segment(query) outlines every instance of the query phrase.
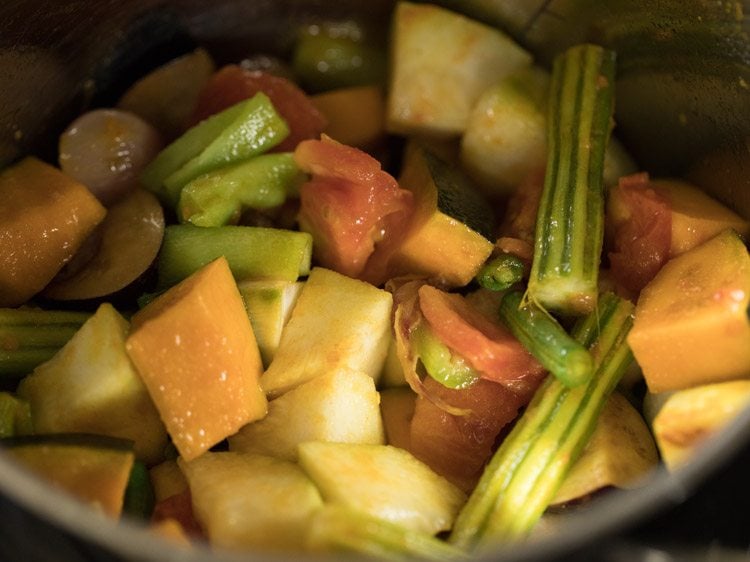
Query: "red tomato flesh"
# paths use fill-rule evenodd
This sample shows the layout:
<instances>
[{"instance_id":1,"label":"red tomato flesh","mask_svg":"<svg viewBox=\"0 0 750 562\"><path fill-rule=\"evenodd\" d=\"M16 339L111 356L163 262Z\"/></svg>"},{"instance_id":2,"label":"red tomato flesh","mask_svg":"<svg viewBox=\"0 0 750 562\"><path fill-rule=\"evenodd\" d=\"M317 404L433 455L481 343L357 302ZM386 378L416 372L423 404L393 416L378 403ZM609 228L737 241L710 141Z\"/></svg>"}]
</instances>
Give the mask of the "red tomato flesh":
<instances>
[{"instance_id":1,"label":"red tomato flesh","mask_svg":"<svg viewBox=\"0 0 750 562\"><path fill-rule=\"evenodd\" d=\"M476 309L459 294L447 293L429 285L423 285L419 290L419 307L431 330L444 344L467 361L473 368L481 373L482 378L504 383L514 382L514 388L520 391L524 386L516 383L527 379L535 389L544 371L542 366L502 324L493 322Z\"/></svg>"},{"instance_id":2,"label":"red tomato flesh","mask_svg":"<svg viewBox=\"0 0 750 562\"><path fill-rule=\"evenodd\" d=\"M290 129L290 135L273 150L279 152L292 151L300 141L319 137L327 124L325 117L312 103L304 92L288 79L257 70L248 70L236 65L228 65L215 72L202 90L190 124L194 124L239 102L252 97L260 91L268 96L278 113L283 117Z\"/></svg>"},{"instance_id":3,"label":"red tomato flesh","mask_svg":"<svg viewBox=\"0 0 750 562\"><path fill-rule=\"evenodd\" d=\"M382 170L378 161L359 149L341 144L324 135L321 140L302 141L295 150L294 157L299 167L313 177L300 188L300 208L299 217L300 229L313 235L315 257L321 265L355 278L360 277L376 244L387 241L397 229L397 225L406 221L413 207L411 192L401 189L394 178Z\"/></svg>"},{"instance_id":4,"label":"red tomato flesh","mask_svg":"<svg viewBox=\"0 0 750 562\"><path fill-rule=\"evenodd\" d=\"M157 522L167 519L174 519L180 524L188 536L201 539L206 539L205 534L200 524L196 519L193 512L191 495L188 488L182 492L178 493L158 502L155 506L152 516L152 521Z\"/></svg>"},{"instance_id":5,"label":"red tomato flesh","mask_svg":"<svg viewBox=\"0 0 750 562\"><path fill-rule=\"evenodd\" d=\"M648 174L641 173L621 178L617 187L621 200L628 208L629 218L616 228L613 242L614 250L609 253L610 267L616 283L636 295L656 274L668 259L671 242L671 213L669 200L658 192L651 186Z\"/></svg>"}]
</instances>

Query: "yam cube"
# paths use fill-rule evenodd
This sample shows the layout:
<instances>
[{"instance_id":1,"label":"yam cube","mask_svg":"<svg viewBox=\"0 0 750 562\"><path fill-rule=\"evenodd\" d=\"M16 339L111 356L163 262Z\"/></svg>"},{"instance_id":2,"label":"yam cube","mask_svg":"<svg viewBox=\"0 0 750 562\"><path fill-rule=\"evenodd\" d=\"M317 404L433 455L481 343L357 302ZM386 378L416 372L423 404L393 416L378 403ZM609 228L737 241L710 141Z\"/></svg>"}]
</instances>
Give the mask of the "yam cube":
<instances>
[{"instance_id":1,"label":"yam cube","mask_svg":"<svg viewBox=\"0 0 750 562\"><path fill-rule=\"evenodd\" d=\"M634 325L628 337L628 341L651 392L679 389L750 376L750 319L747 312L750 301L750 254L736 233L728 230L706 242L668 261L641 293L635 311Z\"/></svg>"},{"instance_id":2,"label":"yam cube","mask_svg":"<svg viewBox=\"0 0 750 562\"><path fill-rule=\"evenodd\" d=\"M188 460L195 458L248 423L266 415L267 401L258 383L262 368L260 355L243 302L226 260L222 257L210 263L154 300L133 316L131 333L127 341L127 350L147 387L173 441L181 456Z\"/></svg>"},{"instance_id":3,"label":"yam cube","mask_svg":"<svg viewBox=\"0 0 750 562\"><path fill-rule=\"evenodd\" d=\"M394 15L392 39L392 69L387 112L387 127L390 132L447 135L457 135L465 129L470 111L482 92L511 72L531 63L532 56L501 31L435 5L398 2Z\"/></svg>"},{"instance_id":4,"label":"yam cube","mask_svg":"<svg viewBox=\"0 0 750 562\"><path fill-rule=\"evenodd\" d=\"M380 405L387 444L404 449L409 450L411 439L411 422L414 414L417 395L409 386L402 386L385 389L380 392Z\"/></svg>"},{"instance_id":5,"label":"yam cube","mask_svg":"<svg viewBox=\"0 0 750 562\"><path fill-rule=\"evenodd\" d=\"M229 439L230 450L265 454L290 460L297 460L297 444L307 441L325 441L355 443L384 444L384 431L379 409L380 399L372 377L357 371L338 370L314 378L295 388L269 403L268 415L263 419L247 425Z\"/></svg>"},{"instance_id":6,"label":"yam cube","mask_svg":"<svg viewBox=\"0 0 750 562\"><path fill-rule=\"evenodd\" d=\"M34 428L37 433L61 433L72 432L100 434L132 440L136 456L149 463L160 461L167 441L166 431L147 389L130 359L125 347L130 324L110 305L105 303L83 325L57 354L37 368L21 382L17 392L30 403Z\"/></svg>"},{"instance_id":7,"label":"yam cube","mask_svg":"<svg viewBox=\"0 0 750 562\"><path fill-rule=\"evenodd\" d=\"M584 497L606 487L629 488L636 486L647 473L658 464L659 458L654 440L646 423L639 413L622 394L616 392L611 395L601 413L594 431L587 445L576 462L571 468L553 500L553 504L558 504Z\"/></svg>"},{"instance_id":8,"label":"yam cube","mask_svg":"<svg viewBox=\"0 0 750 562\"><path fill-rule=\"evenodd\" d=\"M431 534L450 529L458 511L467 498L464 493L405 450L387 445L374 445L339 443L306 442L299 445L299 463L318 487L326 502L343 505L395 523L399 523L407 528Z\"/></svg>"},{"instance_id":9,"label":"yam cube","mask_svg":"<svg viewBox=\"0 0 750 562\"><path fill-rule=\"evenodd\" d=\"M364 372L376 379L381 373L390 340L392 297L390 293L358 280L353 279L330 270L318 267L313 269L298 299L273 360L261 379L262 387L269 396L277 396L321 374L341 369Z\"/></svg>"},{"instance_id":10,"label":"yam cube","mask_svg":"<svg viewBox=\"0 0 750 562\"><path fill-rule=\"evenodd\" d=\"M55 168L33 157L28 157L0 173L0 306L14 307L22 304L45 287L59 271L73 256L84 241L105 216L106 210L86 187Z\"/></svg>"},{"instance_id":11,"label":"yam cube","mask_svg":"<svg viewBox=\"0 0 750 562\"><path fill-rule=\"evenodd\" d=\"M314 484L296 464L284 460L248 453L226 452L210 452L190 462L179 461L188 480L195 514L205 530L212 546L230 549L246 549L282 551L300 550L311 516L322 504L320 495Z\"/></svg>"},{"instance_id":12,"label":"yam cube","mask_svg":"<svg viewBox=\"0 0 750 562\"><path fill-rule=\"evenodd\" d=\"M738 380L700 386L667 394L653 421L652 427L656 442L665 464L670 469L675 469L696 454L715 434L728 425L750 405L750 380Z\"/></svg>"}]
</instances>

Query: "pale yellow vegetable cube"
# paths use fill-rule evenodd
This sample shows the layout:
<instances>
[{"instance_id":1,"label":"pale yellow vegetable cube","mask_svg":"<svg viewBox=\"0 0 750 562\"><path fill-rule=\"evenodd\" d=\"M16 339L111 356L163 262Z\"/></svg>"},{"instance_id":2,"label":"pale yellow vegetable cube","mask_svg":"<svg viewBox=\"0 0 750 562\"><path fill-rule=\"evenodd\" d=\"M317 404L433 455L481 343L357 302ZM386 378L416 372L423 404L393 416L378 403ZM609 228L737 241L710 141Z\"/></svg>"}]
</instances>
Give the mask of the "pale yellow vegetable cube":
<instances>
[{"instance_id":1,"label":"pale yellow vegetable cube","mask_svg":"<svg viewBox=\"0 0 750 562\"><path fill-rule=\"evenodd\" d=\"M693 456L707 440L729 424L746 408L750 406L750 380L738 380L700 386L675 392L649 396L649 400L662 402L655 415L652 425L655 438L665 464L670 469L676 468Z\"/></svg>"},{"instance_id":2,"label":"pale yellow vegetable cube","mask_svg":"<svg viewBox=\"0 0 750 562\"><path fill-rule=\"evenodd\" d=\"M229 439L230 450L265 454L291 460L297 460L297 444L307 441L323 441L376 444L384 444L384 432L380 412L380 397L371 376L356 371L338 370L317 377L293 389L269 403L269 411L265 418L247 425Z\"/></svg>"},{"instance_id":3,"label":"pale yellow vegetable cube","mask_svg":"<svg viewBox=\"0 0 750 562\"><path fill-rule=\"evenodd\" d=\"M248 549L274 551L296 551L301 549L311 516L322 504L319 492L307 476L296 464L279 459L248 453L224 452L208 452L189 462L180 459L179 463L189 483L194 513L213 546L232 550Z\"/></svg>"},{"instance_id":4,"label":"pale yellow vegetable cube","mask_svg":"<svg viewBox=\"0 0 750 562\"><path fill-rule=\"evenodd\" d=\"M295 306L273 360L261 379L261 384L268 396L275 397L319 375L341 369L363 372L377 379L382 370L390 340L392 297L390 293L363 282L323 268L313 268Z\"/></svg>"},{"instance_id":5,"label":"pale yellow vegetable cube","mask_svg":"<svg viewBox=\"0 0 750 562\"><path fill-rule=\"evenodd\" d=\"M465 129L472 108L483 91L513 71L531 63L532 56L501 31L435 5L400 2L396 7L393 23L392 44L392 71L387 108L387 129L392 132L409 134L458 135Z\"/></svg>"},{"instance_id":6,"label":"pale yellow vegetable cube","mask_svg":"<svg viewBox=\"0 0 750 562\"><path fill-rule=\"evenodd\" d=\"M34 429L38 433L53 433L76 432L101 434L133 440L136 456L149 463L160 460L167 438L166 430L145 386L127 354L125 344L130 324L109 304L102 304L94 314L53 358L39 366L20 383L18 394L30 402Z\"/></svg>"},{"instance_id":7,"label":"pale yellow vegetable cube","mask_svg":"<svg viewBox=\"0 0 750 562\"><path fill-rule=\"evenodd\" d=\"M299 463L318 487L325 501L346 506L401 525L407 528L431 534L450 529L458 511L467 498L463 492L406 451L393 446L314 442L309 442L299 445Z\"/></svg>"}]
</instances>

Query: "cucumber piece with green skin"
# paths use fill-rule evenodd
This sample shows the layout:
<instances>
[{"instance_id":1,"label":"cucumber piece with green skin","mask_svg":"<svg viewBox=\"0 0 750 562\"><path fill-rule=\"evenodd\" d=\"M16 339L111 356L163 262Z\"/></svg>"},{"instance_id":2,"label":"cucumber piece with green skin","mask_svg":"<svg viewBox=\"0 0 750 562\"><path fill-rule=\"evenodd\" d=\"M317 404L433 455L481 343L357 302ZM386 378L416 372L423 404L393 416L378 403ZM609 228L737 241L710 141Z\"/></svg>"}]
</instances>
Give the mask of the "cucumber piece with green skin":
<instances>
[{"instance_id":1,"label":"cucumber piece with green skin","mask_svg":"<svg viewBox=\"0 0 750 562\"><path fill-rule=\"evenodd\" d=\"M40 364L50 359L72 337L91 315L90 313L70 311L54 311L26 308L17 309L0 309L0 376L19 377L27 374Z\"/></svg>"},{"instance_id":2,"label":"cucumber piece with green skin","mask_svg":"<svg viewBox=\"0 0 750 562\"><path fill-rule=\"evenodd\" d=\"M212 170L251 158L272 148L284 140L290 132L286 123L276 111L269 98L264 93L258 93L254 97L238 103L198 124L163 150L144 171L141 180L146 187L157 195L172 208L178 203L180 192L187 183L197 177Z\"/></svg>"},{"instance_id":3,"label":"cucumber piece with green skin","mask_svg":"<svg viewBox=\"0 0 750 562\"><path fill-rule=\"evenodd\" d=\"M457 519L449 541L462 549L472 550L493 541L509 541L518 540L528 534L553 499L567 472L580 455L595 427L600 412L614 388L633 360L626 338L633 321L633 304L612 294L605 294L599 299L598 310L579 320L573 331L576 340L591 350L595 364L594 375L587 384L569 388L553 376L547 378L487 466L478 484Z\"/></svg>"},{"instance_id":4,"label":"cucumber piece with green skin","mask_svg":"<svg viewBox=\"0 0 750 562\"><path fill-rule=\"evenodd\" d=\"M298 187L305 178L295 163L291 152L261 155L236 165L209 172L192 180L183 187L180 193L178 211L181 222L206 227L224 225L237 222L242 212L247 209L269 209L282 205L288 196L298 192Z\"/></svg>"},{"instance_id":5,"label":"cucumber piece with green skin","mask_svg":"<svg viewBox=\"0 0 750 562\"><path fill-rule=\"evenodd\" d=\"M158 288L164 289L177 283L220 256L226 256L235 279L239 282L252 279L261 279L294 281L310 272L312 249L312 236L308 233L272 228L237 226L203 227L186 224L167 226L158 264Z\"/></svg>"},{"instance_id":6,"label":"cucumber piece with green skin","mask_svg":"<svg viewBox=\"0 0 750 562\"><path fill-rule=\"evenodd\" d=\"M575 315L588 313L595 307L598 290L598 273L603 240L604 208L603 170L605 150L610 133L614 103L615 53L597 46L585 44L570 48L555 59L551 86L547 130L548 157L544 186L539 207L535 236L535 250L528 285L529 298L544 309Z\"/></svg>"},{"instance_id":7,"label":"cucumber piece with green skin","mask_svg":"<svg viewBox=\"0 0 750 562\"><path fill-rule=\"evenodd\" d=\"M525 269L525 263L519 257L512 254L502 254L488 261L480 270L476 275L476 279L479 285L486 289L494 291L503 291L508 289L522 280Z\"/></svg>"},{"instance_id":8,"label":"cucumber piece with green skin","mask_svg":"<svg viewBox=\"0 0 750 562\"><path fill-rule=\"evenodd\" d=\"M314 514L306 545L313 551L355 553L375 558L406 562L414 559L441 561L467 560L466 554L446 542L426 533L419 532L347 507L328 504Z\"/></svg>"},{"instance_id":9,"label":"cucumber piece with green skin","mask_svg":"<svg viewBox=\"0 0 750 562\"><path fill-rule=\"evenodd\" d=\"M436 381L449 388L456 389L462 389L471 386L480 378L480 374L475 370L462 358L452 353L450 349L437 338L428 325L424 322L420 322L415 328L411 335L411 340L415 347L415 351L426 371Z\"/></svg>"},{"instance_id":10,"label":"cucumber piece with green skin","mask_svg":"<svg viewBox=\"0 0 750 562\"><path fill-rule=\"evenodd\" d=\"M570 336L554 318L531 302L524 304L522 291L510 291L504 295L499 310L500 318L510 330L538 361L565 385L572 388L588 381L593 373L593 363L591 355L586 348Z\"/></svg>"}]
</instances>

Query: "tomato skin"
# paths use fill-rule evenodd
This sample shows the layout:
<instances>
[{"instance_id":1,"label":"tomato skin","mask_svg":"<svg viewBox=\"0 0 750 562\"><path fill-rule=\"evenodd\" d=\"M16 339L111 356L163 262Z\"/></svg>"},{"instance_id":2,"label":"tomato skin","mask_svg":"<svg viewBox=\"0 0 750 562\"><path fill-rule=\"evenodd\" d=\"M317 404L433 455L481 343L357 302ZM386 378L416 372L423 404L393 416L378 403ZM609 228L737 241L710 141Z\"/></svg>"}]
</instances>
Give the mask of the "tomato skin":
<instances>
[{"instance_id":1,"label":"tomato skin","mask_svg":"<svg viewBox=\"0 0 750 562\"><path fill-rule=\"evenodd\" d=\"M204 119L254 95L259 92L265 93L270 99L278 113L283 117L290 129L290 135L273 150L279 152L292 151L300 141L319 137L327 124L326 120L304 92L288 79L258 70L249 70L236 65L227 65L214 73L202 90L190 123L195 124Z\"/></svg>"},{"instance_id":2,"label":"tomato skin","mask_svg":"<svg viewBox=\"0 0 750 562\"><path fill-rule=\"evenodd\" d=\"M544 373L543 367L502 324L493 322L469 304L461 295L445 292L429 285L423 285L418 292L420 310L435 335L453 351L465 359L475 369L481 373L482 378L512 385L520 393L527 385L535 388ZM521 383L528 380L529 384Z\"/></svg>"},{"instance_id":3,"label":"tomato skin","mask_svg":"<svg viewBox=\"0 0 750 562\"><path fill-rule=\"evenodd\" d=\"M520 408L527 404L531 397L517 394L503 385L492 381L481 379L471 387L460 390L449 389L428 377L424 381L426 391L455 407L468 410L466 415L452 415L424 397L418 398L410 427L410 452L459 487L468 492L474 487L481 474L484 465L491 455L497 438L504 428L517 417Z\"/></svg>"},{"instance_id":4,"label":"tomato skin","mask_svg":"<svg viewBox=\"0 0 750 562\"><path fill-rule=\"evenodd\" d=\"M648 174L642 173L621 178L617 187L619 202L627 216L624 220L618 220L614 230L613 243L613 251L609 253L610 266L614 280L621 287L632 294L637 295L656 274L668 259L671 242L671 210L669 200L651 186Z\"/></svg>"},{"instance_id":5,"label":"tomato skin","mask_svg":"<svg viewBox=\"0 0 750 562\"><path fill-rule=\"evenodd\" d=\"M313 235L315 257L321 265L355 278L361 277L368 260L373 253L376 245L388 239L396 223L403 223L410 214L413 206L411 192L401 189L394 178L382 170L378 161L359 149L341 144L324 135L320 140L308 140L300 143L294 153L295 160L302 170L313 176L300 189L300 209L298 217L301 229Z\"/></svg>"}]
</instances>

